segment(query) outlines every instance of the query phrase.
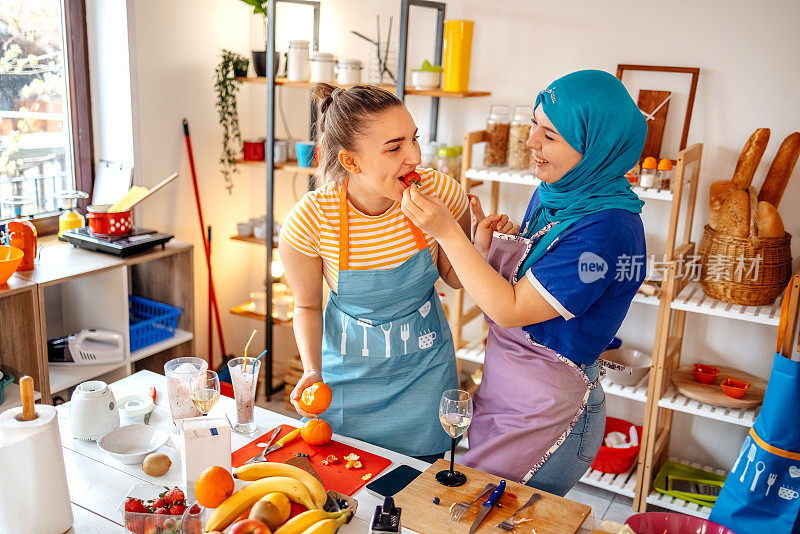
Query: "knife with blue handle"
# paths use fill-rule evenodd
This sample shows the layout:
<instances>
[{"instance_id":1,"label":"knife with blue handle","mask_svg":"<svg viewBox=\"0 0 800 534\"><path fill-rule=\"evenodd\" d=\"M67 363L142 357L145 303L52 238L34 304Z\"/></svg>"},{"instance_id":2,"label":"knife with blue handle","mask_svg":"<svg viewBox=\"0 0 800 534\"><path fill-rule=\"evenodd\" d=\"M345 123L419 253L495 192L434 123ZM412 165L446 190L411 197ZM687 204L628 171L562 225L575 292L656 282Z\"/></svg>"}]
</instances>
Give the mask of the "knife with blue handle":
<instances>
[{"instance_id":1,"label":"knife with blue handle","mask_svg":"<svg viewBox=\"0 0 800 534\"><path fill-rule=\"evenodd\" d=\"M486 501L482 505L469 531L469 534L474 534L495 504L503 494L506 486L506 480L501 480L497 487L492 492Z\"/></svg>"}]
</instances>

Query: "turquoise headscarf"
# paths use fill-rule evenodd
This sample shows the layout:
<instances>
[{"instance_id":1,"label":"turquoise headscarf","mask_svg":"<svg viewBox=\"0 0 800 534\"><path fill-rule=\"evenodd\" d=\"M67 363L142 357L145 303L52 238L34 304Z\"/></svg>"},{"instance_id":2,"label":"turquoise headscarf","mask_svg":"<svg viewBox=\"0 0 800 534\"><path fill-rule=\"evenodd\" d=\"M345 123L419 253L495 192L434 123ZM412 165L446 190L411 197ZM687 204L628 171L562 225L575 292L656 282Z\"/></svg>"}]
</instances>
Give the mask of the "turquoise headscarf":
<instances>
[{"instance_id":1,"label":"turquoise headscarf","mask_svg":"<svg viewBox=\"0 0 800 534\"><path fill-rule=\"evenodd\" d=\"M531 237L548 224L558 223L541 237L533 239L531 251L521 266L520 272L524 273L544 254L551 243L574 223L583 217L606 209L621 209L641 214L643 203L631 189L631 184L623 175L637 164L643 148L647 131L646 120L620 81L609 73L597 70L584 70L569 74L553 82L537 96L535 106L542 105L543 111L570 146L582 154L582 160L554 184L542 183L538 188L540 202L523 233L524 237Z\"/></svg>"}]
</instances>

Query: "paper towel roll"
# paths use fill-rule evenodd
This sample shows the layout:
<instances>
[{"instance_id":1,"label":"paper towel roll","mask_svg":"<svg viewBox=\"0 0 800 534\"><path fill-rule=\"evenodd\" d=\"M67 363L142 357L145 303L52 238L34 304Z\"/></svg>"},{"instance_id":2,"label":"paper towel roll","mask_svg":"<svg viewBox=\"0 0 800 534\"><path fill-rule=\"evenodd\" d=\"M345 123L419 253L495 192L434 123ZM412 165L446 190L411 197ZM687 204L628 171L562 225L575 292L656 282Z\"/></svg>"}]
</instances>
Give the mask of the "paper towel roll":
<instances>
[{"instance_id":1,"label":"paper towel roll","mask_svg":"<svg viewBox=\"0 0 800 534\"><path fill-rule=\"evenodd\" d=\"M73 518L58 424L56 408L48 405L36 405L35 410L38 417L31 421L21 421L22 407L12 408L0 414L0 533L25 533L60 534L70 529L73 523Z\"/></svg>"}]
</instances>

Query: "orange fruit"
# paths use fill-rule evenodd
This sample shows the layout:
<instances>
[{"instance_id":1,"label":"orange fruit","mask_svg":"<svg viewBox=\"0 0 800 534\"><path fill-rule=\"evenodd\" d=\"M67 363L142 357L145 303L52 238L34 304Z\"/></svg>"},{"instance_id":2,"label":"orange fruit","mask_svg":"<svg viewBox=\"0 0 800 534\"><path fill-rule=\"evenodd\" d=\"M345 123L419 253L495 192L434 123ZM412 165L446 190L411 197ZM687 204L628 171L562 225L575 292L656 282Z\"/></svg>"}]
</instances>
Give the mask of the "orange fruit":
<instances>
[{"instance_id":1,"label":"orange fruit","mask_svg":"<svg viewBox=\"0 0 800 534\"><path fill-rule=\"evenodd\" d=\"M305 388L298 403L301 409L309 413L317 415L323 413L330 405L332 397L332 390L328 385L322 382L317 382L306 388Z\"/></svg>"},{"instance_id":2,"label":"orange fruit","mask_svg":"<svg viewBox=\"0 0 800 534\"><path fill-rule=\"evenodd\" d=\"M195 488L195 495L198 502L203 506L209 508L216 508L234 493L234 481L230 472L226 469L220 466L212 466L199 475L196 481Z\"/></svg>"},{"instance_id":3,"label":"orange fruit","mask_svg":"<svg viewBox=\"0 0 800 534\"><path fill-rule=\"evenodd\" d=\"M656 169L658 164L658 160L654 157L650 156L652 157L646 157L642 164L642 168L647 169Z\"/></svg>"},{"instance_id":4,"label":"orange fruit","mask_svg":"<svg viewBox=\"0 0 800 534\"><path fill-rule=\"evenodd\" d=\"M664 158L659 161L658 166L658 170L667 171L671 170L673 169L673 165L671 160L666 158Z\"/></svg>"},{"instance_id":5,"label":"orange fruit","mask_svg":"<svg viewBox=\"0 0 800 534\"><path fill-rule=\"evenodd\" d=\"M301 428L301 436L308 444L315 445L323 445L328 443L332 436L332 427L326 422L319 419L311 419Z\"/></svg>"}]
</instances>

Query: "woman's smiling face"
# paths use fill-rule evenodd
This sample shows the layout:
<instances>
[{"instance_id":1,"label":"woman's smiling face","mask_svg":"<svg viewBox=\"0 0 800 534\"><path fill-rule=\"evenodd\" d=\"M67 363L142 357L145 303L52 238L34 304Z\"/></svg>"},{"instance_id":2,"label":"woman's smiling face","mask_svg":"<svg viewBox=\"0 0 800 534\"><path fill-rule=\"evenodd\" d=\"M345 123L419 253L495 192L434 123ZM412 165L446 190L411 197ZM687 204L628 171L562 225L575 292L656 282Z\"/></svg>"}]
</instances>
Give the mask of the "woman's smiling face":
<instances>
[{"instance_id":1,"label":"woman's smiling face","mask_svg":"<svg viewBox=\"0 0 800 534\"><path fill-rule=\"evenodd\" d=\"M421 162L421 154L416 125L405 106L399 105L382 112L373 119L364 136L358 140L354 158L360 171L358 175L359 187L397 202L401 202L403 192L407 186L399 179L415 169Z\"/></svg>"},{"instance_id":2,"label":"woman's smiling face","mask_svg":"<svg viewBox=\"0 0 800 534\"><path fill-rule=\"evenodd\" d=\"M529 137L526 144L532 151L532 156L536 165L536 177L546 183L555 183L582 160L582 155L569 145L565 139L561 136L545 114L540 103L535 109L533 122Z\"/></svg>"}]
</instances>

